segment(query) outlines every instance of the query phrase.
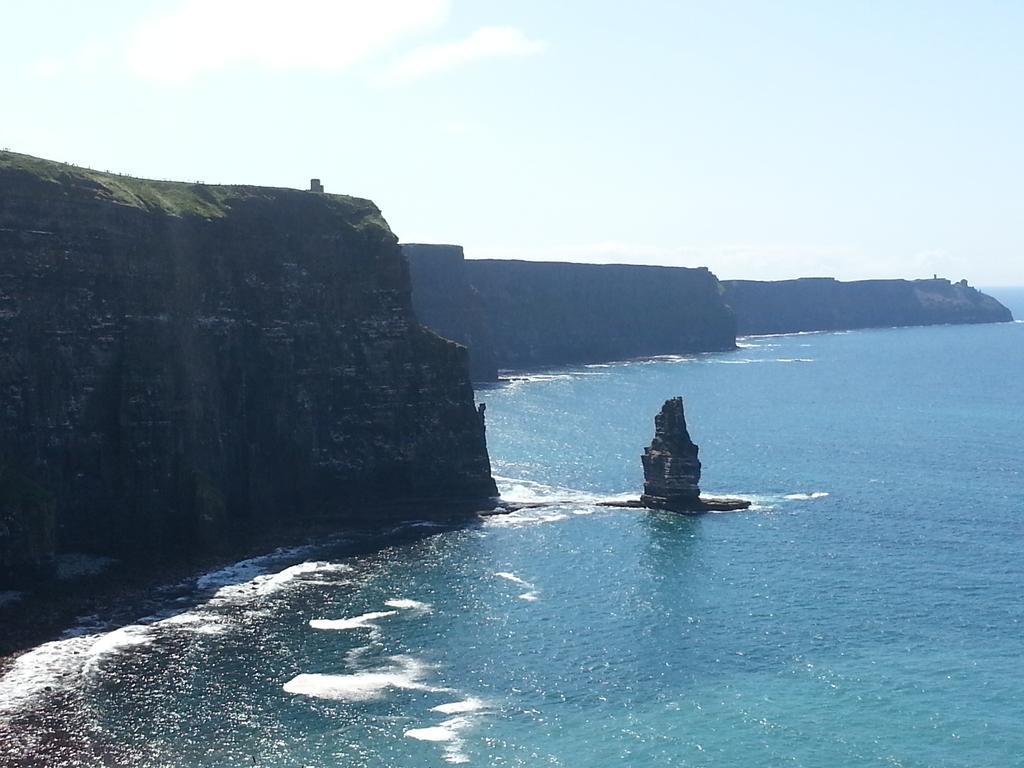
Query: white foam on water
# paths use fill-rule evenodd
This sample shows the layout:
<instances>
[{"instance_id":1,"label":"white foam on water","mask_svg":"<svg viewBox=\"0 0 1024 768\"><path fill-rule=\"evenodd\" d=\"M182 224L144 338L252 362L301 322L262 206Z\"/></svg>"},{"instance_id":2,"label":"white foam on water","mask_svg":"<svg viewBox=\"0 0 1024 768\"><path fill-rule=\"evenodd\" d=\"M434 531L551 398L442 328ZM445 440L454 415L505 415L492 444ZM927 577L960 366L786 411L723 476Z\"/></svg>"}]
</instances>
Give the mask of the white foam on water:
<instances>
[{"instance_id":1,"label":"white foam on water","mask_svg":"<svg viewBox=\"0 0 1024 768\"><path fill-rule=\"evenodd\" d=\"M464 700L436 706L431 708L431 711L443 714L461 714L482 710L486 705L484 701L474 697L472 697Z\"/></svg>"},{"instance_id":2,"label":"white foam on water","mask_svg":"<svg viewBox=\"0 0 1024 768\"><path fill-rule=\"evenodd\" d=\"M379 611L369 612L359 616L335 620L321 619L314 619L309 621L309 626L314 629L327 630L345 630L365 628L376 629L377 625L374 622L380 619L395 615L398 611Z\"/></svg>"},{"instance_id":3,"label":"white foam on water","mask_svg":"<svg viewBox=\"0 0 1024 768\"><path fill-rule=\"evenodd\" d=\"M405 737L421 741L444 743L443 759L450 764L464 764L469 762L469 758L463 750L464 741L460 733L475 724L477 718L465 715L460 715L448 719L435 726L431 726L409 729L404 732ZM475 704L477 700L470 700L459 704L471 702ZM432 711L441 711L436 706Z\"/></svg>"},{"instance_id":4,"label":"white foam on water","mask_svg":"<svg viewBox=\"0 0 1024 768\"><path fill-rule=\"evenodd\" d=\"M642 364L673 363L680 363L693 362L696 358L692 355L666 354L668 355L658 355L639 361Z\"/></svg>"},{"instance_id":5,"label":"white foam on water","mask_svg":"<svg viewBox=\"0 0 1024 768\"><path fill-rule=\"evenodd\" d=\"M847 331L840 332L815 330L813 331L801 331L784 333L768 334L756 334L742 337L746 339L762 339L781 338L791 336L798 336L819 335L843 333L851 333Z\"/></svg>"},{"instance_id":6,"label":"white foam on water","mask_svg":"<svg viewBox=\"0 0 1024 768\"><path fill-rule=\"evenodd\" d=\"M292 582L307 574L320 574L351 571L351 567L347 565L322 561L309 561L290 566L274 573L265 573L269 565L259 562L263 557L252 560L245 561L200 578L197 582L197 587L201 589L217 588L208 604L214 604L269 596L291 585Z\"/></svg>"},{"instance_id":7,"label":"white foam on water","mask_svg":"<svg viewBox=\"0 0 1024 768\"><path fill-rule=\"evenodd\" d=\"M505 501L513 503L558 502L572 503L573 502L590 503L600 500L602 497L596 494L569 488L549 485L525 479L511 478L496 475L494 478L498 486L500 497Z\"/></svg>"},{"instance_id":8,"label":"white foam on water","mask_svg":"<svg viewBox=\"0 0 1024 768\"><path fill-rule=\"evenodd\" d=\"M411 599L400 598L384 601L387 607L403 610L411 610L415 611L428 612L432 610L432 605L427 603Z\"/></svg>"},{"instance_id":9,"label":"white foam on water","mask_svg":"<svg viewBox=\"0 0 1024 768\"><path fill-rule=\"evenodd\" d=\"M444 721L438 725L405 730L405 737L421 741L441 743L445 744L443 755L444 760L451 764L464 764L469 762L469 758L463 751L464 742L459 733L471 726L474 721L471 717L458 716Z\"/></svg>"},{"instance_id":10,"label":"white foam on water","mask_svg":"<svg viewBox=\"0 0 1024 768\"><path fill-rule=\"evenodd\" d=\"M517 596L519 599L529 602L533 602L539 600L539 590L536 589L535 585L510 572L497 572L493 575L517 585L525 588L529 590Z\"/></svg>"},{"instance_id":11,"label":"white foam on water","mask_svg":"<svg viewBox=\"0 0 1024 768\"><path fill-rule=\"evenodd\" d=\"M218 615L196 611L179 613L157 621L155 625L163 628L178 629L198 634L217 635L226 633L230 627Z\"/></svg>"},{"instance_id":12,"label":"white foam on water","mask_svg":"<svg viewBox=\"0 0 1024 768\"><path fill-rule=\"evenodd\" d=\"M196 579L195 586L198 590L203 591L222 588L247 582L265 573L269 566L268 557L258 557L237 562L233 564L204 574Z\"/></svg>"},{"instance_id":13,"label":"white foam on water","mask_svg":"<svg viewBox=\"0 0 1024 768\"><path fill-rule=\"evenodd\" d=\"M567 374L531 374L529 375L511 375L505 378L510 388L516 388L527 384L557 382L560 381L572 381L574 376Z\"/></svg>"},{"instance_id":14,"label":"white foam on water","mask_svg":"<svg viewBox=\"0 0 1024 768\"><path fill-rule=\"evenodd\" d=\"M0 715L9 714L28 707L40 696L52 690L60 690L79 685L84 677L93 675L100 670L103 661L131 647L149 644L154 639L150 627L143 625L131 625L107 632L96 634L94 625L76 628L65 633L65 638L40 645L16 658L8 671L0 680Z\"/></svg>"},{"instance_id":15,"label":"white foam on water","mask_svg":"<svg viewBox=\"0 0 1024 768\"><path fill-rule=\"evenodd\" d=\"M741 349L746 348L776 348L780 344L772 343L766 343L764 340L774 338L773 336L757 335L750 335L746 336L738 336L736 342L736 346Z\"/></svg>"},{"instance_id":16,"label":"white foam on water","mask_svg":"<svg viewBox=\"0 0 1024 768\"><path fill-rule=\"evenodd\" d=\"M545 511L537 509L523 509L515 512L487 517L484 523L485 527L506 528L513 528L548 523L560 522L569 519L570 515L560 512Z\"/></svg>"},{"instance_id":17,"label":"white foam on water","mask_svg":"<svg viewBox=\"0 0 1024 768\"><path fill-rule=\"evenodd\" d=\"M281 550L266 556L245 560L200 576L195 582L199 591L217 590L206 602L185 613L147 617L138 623L107 631L97 615L79 617L79 625L65 630L61 639L40 645L16 658L7 672L0 680L0 714L23 710L48 691L76 687L85 678L97 674L108 660L123 652L151 644L162 630L187 631L205 634L221 634L231 625L215 610L223 605L236 603L239 597L261 597L279 590L304 574L352 570L348 565L322 562L306 562L269 574L265 572L283 558L300 556L311 548L305 547L289 550Z\"/></svg>"},{"instance_id":18,"label":"white foam on water","mask_svg":"<svg viewBox=\"0 0 1024 768\"><path fill-rule=\"evenodd\" d=\"M783 497L788 500L815 500L827 497L831 494L827 493L829 492L817 491L816 492L806 493L798 493L788 494Z\"/></svg>"},{"instance_id":19,"label":"white foam on water","mask_svg":"<svg viewBox=\"0 0 1024 768\"><path fill-rule=\"evenodd\" d=\"M711 363L734 365L758 364L774 362L777 363L812 363L816 360L809 358L776 358L754 359L742 358L740 359L714 359L707 361Z\"/></svg>"},{"instance_id":20,"label":"white foam on water","mask_svg":"<svg viewBox=\"0 0 1024 768\"><path fill-rule=\"evenodd\" d=\"M317 579L302 578L306 576L352 571L351 567L343 564L320 561L307 561L290 566L274 573L258 573L266 567L265 558L253 558L200 577L196 585L210 589L222 584L208 600L191 611L163 617L153 617L155 626L209 635L224 634L233 622L218 609L244 602L254 601L279 592L294 584L332 585L342 582ZM234 583L234 580L246 576L247 580Z\"/></svg>"},{"instance_id":21,"label":"white foam on water","mask_svg":"<svg viewBox=\"0 0 1024 768\"><path fill-rule=\"evenodd\" d=\"M418 728L406 730L404 736L417 740L438 742L455 740L458 736L458 732L472 724L472 720L467 717L455 717L444 721L437 726Z\"/></svg>"},{"instance_id":22,"label":"white foam on water","mask_svg":"<svg viewBox=\"0 0 1024 768\"><path fill-rule=\"evenodd\" d=\"M277 573L258 578L254 580L257 584L257 592L261 595L272 594L282 589L292 581L306 574L316 573L343 572L352 571L351 567L346 565L321 561L308 561L288 567Z\"/></svg>"},{"instance_id":23,"label":"white foam on water","mask_svg":"<svg viewBox=\"0 0 1024 768\"><path fill-rule=\"evenodd\" d=\"M283 685L285 692L336 701L359 702L382 698L390 689L446 692L443 688L431 687L421 681L432 668L417 659L403 655L390 657L391 664L381 668L347 674L300 674Z\"/></svg>"},{"instance_id":24,"label":"white foam on water","mask_svg":"<svg viewBox=\"0 0 1024 768\"><path fill-rule=\"evenodd\" d=\"M584 366L580 369L555 373L537 373L529 374L503 371L499 371L499 380L505 384L511 391L526 385L532 384L561 382L578 380L584 377L603 376L609 375L605 370L587 370L601 366Z\"/></svg>"},{"instance_id":25,"label":"white foam on water","mask_svg":"<svg viewBox=\"0 0 1024 768\"><path fill-rule=\"evenodd\" d=\"M585 516L595 514L596 505L636 500L638 493L625 493L614 495L601 494L545 484L525 479L516 479L495 475L496 480L502 500L510 504L539 505L543 506L526 506L512 512L488 516L484 522L486 527L512 528L564 521L573 516Z\"/></svg>"},{"instance_id":26,"label":"white foam on water","mask_svg":"<svg viewBox=\"0 0 1024 768\"><path fill-rule=\"evenodd\" d=\"M441 726L428 727L411 729L406 730L404 734L406 737L418 740L435 742L453 740L457 735L454 730Z\"/></svg>"},{"instance_id":27,"label":"white foam on water","mask_svg":"<svg viewBox=\"0 0 1024 768\"><path fill-rule=\"evenodd\" d=\"M97 640L88 650L86 660L82 668L82 675L91 676L99 672L101 664L107 659L120 653L129 648L151 643L154 639L154 634L150 626L136 624L126 626L98 636Z\"/></svg>"},{"instance_id":28,"label":"white foam on water","mask_svg":"<svg viewBox=\"0 0 1024 768\"><path fill-rule=\"evenodd\" d=\"M268 554L240 561L204 574L196 579L195 585L200 591L212 590L242 584L251 581L259 576L264 575L273 568L275 564L288 559L297 559L307 553L313 551L314 547L310 546L302 546L288 549L280 549Z\"/></svg>"},{"instance_id":29,"label":"white foam on water","mask_svg":"<svg viewBox=\"0 0 1024 768\"><path fill-rule=\"evenodd\" d=\"M511 582L523 587L530 589L534 588L534 585L511 572L495 572L493 575Z\"/></svg>"},{"instance_id":30,"label":"white foam on water","mask_svg":"<svg viewBox=\"0 0 1024 768\"><path fill-rule=\"evenodd\" d=\"M78 682L85 655L96 641L95 635L86 635L45 643L17 657L8 671L0 680L0 715L10 714L24 708L50 688L65 688Z\"/></svg>"}]
</instances>

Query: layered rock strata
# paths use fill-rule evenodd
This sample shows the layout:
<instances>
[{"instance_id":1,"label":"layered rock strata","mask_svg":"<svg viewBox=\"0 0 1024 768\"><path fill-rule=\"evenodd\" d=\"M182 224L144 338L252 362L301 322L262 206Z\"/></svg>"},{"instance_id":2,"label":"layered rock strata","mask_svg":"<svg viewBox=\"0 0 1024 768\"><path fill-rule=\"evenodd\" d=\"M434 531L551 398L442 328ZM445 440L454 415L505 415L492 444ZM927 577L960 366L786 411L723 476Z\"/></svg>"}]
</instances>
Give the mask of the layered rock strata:
<instances>
[{"instance_id":1,"label":"layered rock strata","mask_svg":"<svg viewBox=\"0 0 1024 768\"><path fill-rule=\"evenodd\" d=\"M379 210L369 200L284 189L157 182L103 174L5 152L0 158L0 465L21 488L0 498L0 571L19 567L12 533L45 543L51 498L57 548L132 557L181 557L260 532L313 519L378 526L394 505L431 501L416 511L418 517L446 514L451 500L479 500L496 494L485 445L483 419L474 406L465 350L418 325L413 315L407 264ZM29 504L27 487L40 491Z\"/></svg>"},{"instance_id":2,"label":"layered rock strata","mask_svg":"<svg viewBox=\"0 0 1024 768\"><path fill-rule=\"evenodd\" d=\"M699 449L690 437L686 424L682 397L676 397L666 401L655 419L655 436L642 455L645 483L641 501L648 506L658 508L690 507L700 498L700 488L701 464L698 457Z\"/></svg>"}]
</instances>

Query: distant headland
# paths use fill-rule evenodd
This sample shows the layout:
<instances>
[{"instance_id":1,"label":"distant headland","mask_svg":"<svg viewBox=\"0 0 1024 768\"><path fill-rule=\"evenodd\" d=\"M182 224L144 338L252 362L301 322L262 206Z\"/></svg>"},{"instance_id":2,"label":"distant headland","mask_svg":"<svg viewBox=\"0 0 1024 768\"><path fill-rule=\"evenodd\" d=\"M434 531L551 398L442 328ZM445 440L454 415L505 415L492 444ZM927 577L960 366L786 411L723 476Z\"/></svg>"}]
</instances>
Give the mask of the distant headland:
<instances>
[{"instance_id":1,"label":"distant headland","mask_svg":"<svg viewBox=\"0 0 1024 768\"><path fill-rule=\"evenodd\" d=\"M696 353L734 349L736 336L878 327L1012 321L1012 313L995 299L969 286L965 281L954 283L944 279L841 282L827 277L767 282L735 280L719 281L707 268L664 267L465 259L461 246L406 244L402 247L409 261L415 311L420 320L445 337L468 346L472 377L478 381L494 381L500 369L517 370L675 354Z\"/></svg>"}]
</instances>

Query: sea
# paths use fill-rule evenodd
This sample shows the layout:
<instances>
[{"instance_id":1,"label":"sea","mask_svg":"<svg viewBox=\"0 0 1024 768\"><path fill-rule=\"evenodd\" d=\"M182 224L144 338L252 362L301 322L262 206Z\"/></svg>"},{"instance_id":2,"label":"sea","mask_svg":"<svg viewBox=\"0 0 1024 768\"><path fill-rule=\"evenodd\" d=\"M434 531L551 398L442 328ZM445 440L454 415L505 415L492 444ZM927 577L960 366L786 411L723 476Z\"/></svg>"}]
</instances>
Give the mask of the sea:
<instances>
[{"instance_id":1,"label":"sea","mask_svg":"<svg viewBox=\"0 0 1024 768\"><path fill-rule=\"evenodd\" d=\"M1024 325L1019 323L887 329L744 338L735 352L581 366L520 375L475 393L485 403L491 461L505 500L543 503L457 527L419 520L373 536L346 532L315 546L276 551L168 587L165 607L124 627L105 626L103 616L84 616L60 639L28 651L0 680L0 765L264 768L491 766L997 767L1024 764ZM749 498L751 510L694 517L597 505L638 495L642 482L640 458L663 400L683 396L691 434L700 447L705 492ZM1024 319L1024 290L1002 296Z\"/></svg>"}]
</instances>

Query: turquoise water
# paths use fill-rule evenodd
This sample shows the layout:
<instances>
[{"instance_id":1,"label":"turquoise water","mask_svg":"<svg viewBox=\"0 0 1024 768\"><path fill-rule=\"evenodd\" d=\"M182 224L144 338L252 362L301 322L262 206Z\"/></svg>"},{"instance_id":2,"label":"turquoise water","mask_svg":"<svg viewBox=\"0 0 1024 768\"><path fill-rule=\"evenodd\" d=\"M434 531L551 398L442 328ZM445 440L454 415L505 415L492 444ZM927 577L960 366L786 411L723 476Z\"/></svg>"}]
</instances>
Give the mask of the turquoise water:
<instances>
[{"instance_id":1,"label":"turquoise water","mask_svg":"<svg viewBox=\"0 0 1024 768\"><path fill-rule=\"evenodd\" d=\"M286 552L220 572L168 595L169 608L129 628L71 638L30 653L0 684L0 764L177 766L691 766L1014 766L1024 756L1024 521L1022 515L1024 438L1024 324L884 330L750 339L735 353L555 371L477 392L487 409L490 448L502 490L509 498L561 500L457 530L413 525L384 540L344 539L320 550ZM639 456L663 400L683 394L693 437L701 446L705 490L754 498L752 511L693 518L595 506L594 500L636 492L641 484Z\"/></svg>"}]
</instances>

